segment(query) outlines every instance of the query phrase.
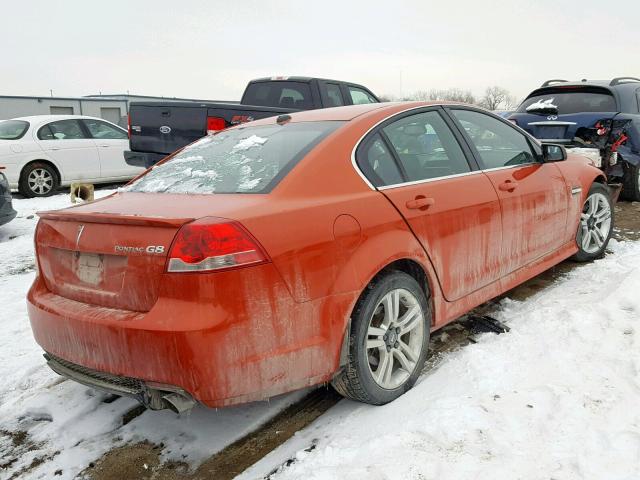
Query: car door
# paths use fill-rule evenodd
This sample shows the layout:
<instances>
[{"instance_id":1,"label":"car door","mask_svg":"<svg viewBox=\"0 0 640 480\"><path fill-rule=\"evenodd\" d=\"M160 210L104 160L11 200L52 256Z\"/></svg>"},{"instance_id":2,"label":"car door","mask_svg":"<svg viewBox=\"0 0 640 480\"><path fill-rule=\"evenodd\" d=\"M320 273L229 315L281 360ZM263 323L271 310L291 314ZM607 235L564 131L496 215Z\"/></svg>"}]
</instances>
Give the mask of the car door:
<instances>
[{"instance_id":1,"label":"car door","mask_svg":"<svg viewBox=\"0 0 640 480\"><path fill-rule=\"evenodd\" d=\"M385 122L369 136L358 151L358 163L365 174L394 205L406 221L427 252L438 276L446 300L454 301L498 279L501 271L501 217L499 201L491 182L468 160L471 155L469 148L459 142L438 108L431 108Z\"/></svg>"},{"instance_id":2,"label":"car door","mask_svg":"<svg viewBox=\"0 0 640 480\"><path fill-rule=\"evenodd\" d=\"M567 184L559 168L553 163L543 163L540 148L522 132L508 122L477 110L459 107L448 107L447 111L451 113L470 145L484 173L491 181L500 199L502 214L504 275L510 273L559 248L564 241L569 195Z\"/></svg>"},{"instance_id":3,"label":"car door","mask_svg":"<svg viewBox=\"0 0 640 480\"><path fill-rule=\"evenodd\" d=\"M63 181L94 180L100 178L100 164L97 149L93 140L88 137L79 120L75 119L65 119L47 123L39 128L36 133L36 142L56 163L60 169Z\"/></svg>"},{"instance_id":4,"label":"car door","mask_svg":"<svg viewBox=\"0 0 640 480\"><path fill-rule=\"evenodd\" d=\"M94 142L98 150L100 165L100 176L103 178L131 178L141 173L144 169L140 167L131 166L126 163L124 157L124 151L128 150L129 144L127 132L123 129L104 121L97 119L83 119L82 121L86 127Z\"/></svg>"}]
</instances>

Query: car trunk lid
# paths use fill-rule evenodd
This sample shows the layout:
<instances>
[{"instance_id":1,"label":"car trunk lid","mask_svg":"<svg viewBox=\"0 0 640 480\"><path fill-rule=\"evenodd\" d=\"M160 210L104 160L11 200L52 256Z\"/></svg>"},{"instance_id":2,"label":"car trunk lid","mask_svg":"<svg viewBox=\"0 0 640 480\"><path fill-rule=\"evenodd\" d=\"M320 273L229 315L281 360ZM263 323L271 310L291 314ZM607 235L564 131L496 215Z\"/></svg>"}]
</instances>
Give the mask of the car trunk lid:
<instances>
[{"instance_id":1,"label":"car trunk lid","mask_svg":"<svg viewBox=\"0 0 640 480\"><path fill-rule=\"evenodd\" d=\"M167 257L176 234L182 226L198 218L215 216L231 219L241 219L260 211L261 195L210 195L160 194L121 192L97 201L61 210L38 213L40 220L36 235L36 245L39 268L48 289L61 297L101 307L142 312L149 311L156 302L166 270Z\"/></svg>"}]
</instances>

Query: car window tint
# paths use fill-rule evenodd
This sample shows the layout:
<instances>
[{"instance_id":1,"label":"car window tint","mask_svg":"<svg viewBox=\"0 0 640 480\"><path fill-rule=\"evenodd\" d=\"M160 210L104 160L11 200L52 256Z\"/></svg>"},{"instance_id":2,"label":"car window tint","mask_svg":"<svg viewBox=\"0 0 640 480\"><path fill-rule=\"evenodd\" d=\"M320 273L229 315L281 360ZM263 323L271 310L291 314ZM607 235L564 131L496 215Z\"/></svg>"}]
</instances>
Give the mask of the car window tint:
<instances>
[{"instance_id":1,"label":"car window tint","mask_svg":"<svg viewBox=\"0 0 640 480\"><path fill-rule=\"evenodd\" d=\"M38 132L38 138L42 140L62 140L83 139L87 138L84 133L78 121L76 120L62 120L50 123L41 128Z\"/></svg>"},{"instance_id":2,"label":"car window tint","mask_svg":"<svg viewBox=\"0 0 640 480\"><path fill-rule=\"evenodd\" d=\"M270 82L257 82L249 84L243 97L242 102L249 105L268 106L277 106L285 108L300 109L312 109L313 103L310 87L308 83L291 81L272 81Z\"/></svg>"},{"instance_id":3,"label":"car window tint","mask_svg":"<svg viewBox=\"0 0 640 480\"><path fill-rule=\"evenodd\" d=\"M328 99L328 107L333 107L340 106L344 105L344 103L340 89L339 84L327 83L326 86L326 91Z\"/></svg>"},{"instance_id":4,"label":"car window tint","mask_svg":"<svg viewBox=\"0 0 640 480\"><path fill-rule=\"evenodd\" d=\"M93 138L98 139L127 139L127 133L122 130L111 125L103 121L90 119L83 120L85 124L89 130Z\"/></svg>"},{"instance_id":5,"label":"car window tint","mask_svg":"<svg viewBox=\"0 0 640 480\"><path fill-rule=\"evenodd\" d=\"M431 111L405 117L383 128L394 148L409 181L416 181L470 172L470 168L462 149L451 131L439 113L435 111Z\"/></svg>"},{"instance_id":6,"label":"car window tint","mask_svg":"<svg viewBox=\"0 0 640 480\"><path fill-rule=\"evenodd\" d=\"M193 194L226 193L267 193L316 145L329 134L341 126L344 122L334 121L321 121L317 122L303 122L280 125L275 124L233 128L204 138L184 148L169 160L156 166L125 189L129 191L146 192Z\"/></svg>"},{"instance_id":7,"label":"car window tint","mask_svg":"<svg viewBox=\"0 0 640 480\"><path fill-rule=\"evenodd\" d=\"M557 108L559 114L567 114L589 112L613 112L618 111L615 99L612 94L606 92L599 89L594 89L590 87L586 87L573 90L559 89L547 89L543 92L532 95L524 100L517 110L518 113L546 113L545 106L549 105Z\"/></svg>"},{"instance_id":8,"label":"car window tint","mask_svg":"<svg viewBox=\"0 0 640 480\"><path fill-rule=\"evenodd\" d=\"M484 168L488 169L536 162L537 160L525 136L514 128L507 124L486 114L468 110L452 109L452 113L458 120L466 132L479 154Z\"/></svg>"},{"instance_id":9,"label":"car window tint","mask_svg":"<svg viewBox=\"0 0 640 480\"><path fill-rule=\"evenodd\" d=\"M355 105L362 104L377 103L376 99L372 97L369 93L361 89L356 87L348 86L348 88L351 98L353 104Z\"/></svg>"},{"instance_id":10,"label":"car window tint","mask_svg":"<svg viewBox=\"0 0 640 480\"><path fill-rule=\"evenodd\" d=\"M380 135L376 134L365 141L358 149L357 158L360 169L374 186L378 187L388 185L403 183L404 180L392 155L385 144Z\"/></svg>"}]
</instances>

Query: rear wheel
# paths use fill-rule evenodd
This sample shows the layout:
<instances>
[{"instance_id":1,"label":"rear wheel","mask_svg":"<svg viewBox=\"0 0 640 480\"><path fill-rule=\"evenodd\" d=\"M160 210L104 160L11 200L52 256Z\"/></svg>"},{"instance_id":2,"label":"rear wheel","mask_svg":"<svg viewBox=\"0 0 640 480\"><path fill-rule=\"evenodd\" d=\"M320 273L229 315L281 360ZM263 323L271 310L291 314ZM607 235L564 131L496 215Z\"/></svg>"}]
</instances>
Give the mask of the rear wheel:
<instances>
[{"instance_id":1,"label":"rear wheel","mask_svg":"<svg viewBox=\"0 0 640 480\"><path fill-rule=\"evenodd\" d=\"M578 228L576 239L579 250L573 257L575 260L583 262L594 260L603 256L607 245L611 236L613 228L614 210L609 190L606 186L599 183L594 183L590 189L584 204Z\"/></svg>"},{"instance_id":2,"label":"rear wheel","mask_svg":"<svg viewBox=\"0 0 640 480\"><path fill-rule=\"evenodd\" d=\"M625 162L624 167L623 188L621 193L621 197L626 200L635 201L640 201L640 165L636 166L626 163Z\"/></svg>"},{"instance_id":3,"label":"rear wheel","mask_svg":"<svg viewBox=\"0 0 640 480\"><path fill-rule=\"evenodd\" d=\"M22 172L19 183L19 192L26 197L46 197L52 195L56 191L59 186L59 177L57 172L54 167L46 163L40 162L33 162L25 167Z\"/></svg>"},{"instance_id":4,"label":"rear wheel","mask_svg":"<svg viewBox=\"0 0 640 480\"><path fill-rule=\"evenodd\" d=\"M335 389L343 396L366 403L378 405L387 403L397 398L413 386L424 365L427 354L431 321L431 312L426 296L415 279L404 272L395 271L381 277L369 286L353 312L349 341L349 350L346 364L343 369L332 382Z\"/></svg>"}]
</instances>

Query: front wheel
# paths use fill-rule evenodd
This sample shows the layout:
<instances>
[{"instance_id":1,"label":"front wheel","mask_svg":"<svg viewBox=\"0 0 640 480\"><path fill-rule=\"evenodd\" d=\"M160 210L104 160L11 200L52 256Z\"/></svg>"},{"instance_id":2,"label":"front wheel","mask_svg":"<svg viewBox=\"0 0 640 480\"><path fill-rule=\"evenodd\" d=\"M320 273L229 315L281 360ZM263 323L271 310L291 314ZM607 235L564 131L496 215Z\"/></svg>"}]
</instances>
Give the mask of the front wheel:
<instances>
[{"instance_id":1,"label":"front wheel","mask_svg":"<svg viewBox=\"0 0 640 480\"><path fill-rule=\"evenodd\" d=\"M576 240L579 250L573 257L576 261L585 262L590 261L602 257L609 241L613 230L614 210L609 190L605 185L598 183L594 183L591 187L584 203L576 237Z\"/></svg>"},{"instance_id":2,"label":"front wheel","mask_svg":"<svg viewBox=\"0 0 640 480\"><path fill-rule=\"evenodd\" d=\"M640 201L640 165L636 166L626 163L624 167L623 188L621 193L621 197L626 200L633 201Z\"/></svg>"},{"instance_id":3,"label":"front wheel","mask_svg":"<svg viewBox=\"0 0 640 480\"><path fill-rule=\"evenodd\" d=\"M332 383L335 389L343 396L366 403L377 405L385 404L397 398L413 386L423 368L427 354L431 321L431 311L425 294L416 280L404 272L394 271L377 279L373 284L369 286L358 303L352 315L351 331L349 333L349 350L346 364L343 369L334 379Z\"/></svg>"}]
</instances>

